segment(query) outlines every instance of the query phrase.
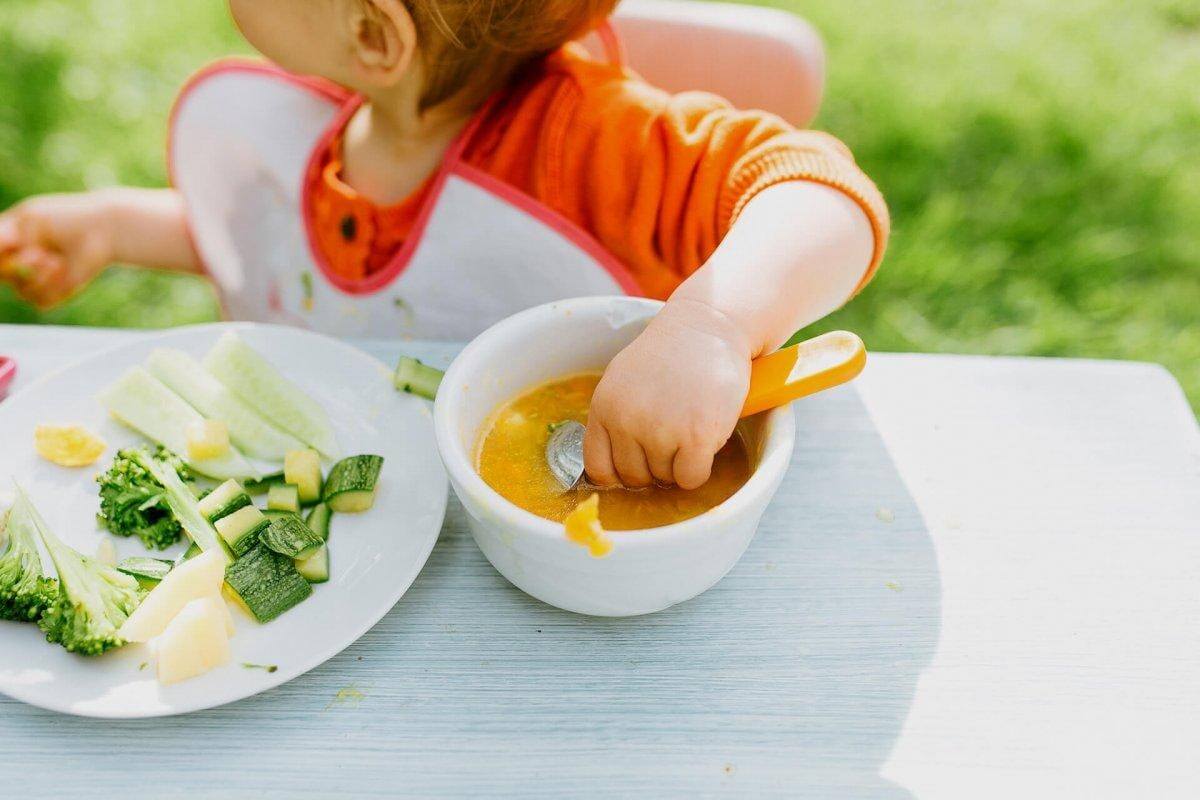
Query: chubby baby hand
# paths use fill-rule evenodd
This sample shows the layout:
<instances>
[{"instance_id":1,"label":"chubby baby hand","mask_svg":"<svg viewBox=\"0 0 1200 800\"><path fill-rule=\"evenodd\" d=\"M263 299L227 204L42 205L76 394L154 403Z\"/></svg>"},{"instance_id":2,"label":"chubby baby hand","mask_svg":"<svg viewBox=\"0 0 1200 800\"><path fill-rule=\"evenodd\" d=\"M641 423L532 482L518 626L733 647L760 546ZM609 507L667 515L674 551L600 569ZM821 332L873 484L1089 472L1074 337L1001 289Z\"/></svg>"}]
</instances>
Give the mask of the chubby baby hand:
<instances>
[{"instance_id":1,"label":"chubby baby hand","mask_svg":"<svg viewBox=\"0 0 1200 800\"><path fill-rule=\"evenodd\" d=\"M103 192L89 194L41 196L27 200L0 215L0 280L10 284L29 302L44 308L60 303L97 275L112 259L112 237L110 229L108 205Z\"/></svg>"},{"instance_id":2,"label":"chubby baby hand","mask_svg":"<svg viewBox=\"0 0 1200 800\"><path fill-rule=\"evenodd\" d=\"M751 351L746 337L727 316L705 304L690 299L669 302L642 334L612 360L597 388L591 404L584 447L586 471L591 480L602 487L618 484L640 488L654 481L693 490L709 479L714 456L732 435L749 389Z\"/></svg>"}]
</instances>

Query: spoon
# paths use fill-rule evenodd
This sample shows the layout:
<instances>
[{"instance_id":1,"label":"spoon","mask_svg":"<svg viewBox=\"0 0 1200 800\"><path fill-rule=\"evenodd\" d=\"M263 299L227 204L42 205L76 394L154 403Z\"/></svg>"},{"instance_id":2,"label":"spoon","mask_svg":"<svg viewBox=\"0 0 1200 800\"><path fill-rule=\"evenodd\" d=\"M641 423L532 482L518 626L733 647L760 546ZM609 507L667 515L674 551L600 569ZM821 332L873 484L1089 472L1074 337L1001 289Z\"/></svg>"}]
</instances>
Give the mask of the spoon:
<instances>
[{"instance_id":1,"label":"spoon","mask_svg":"<svg viewBox=\"0 0 1200 800\"><path fill-rule=\"evenodd\" d=\"M741 419L784 405L797 399L846 383L861 373L866 361L866 347L856 334L835 330L754 360L751 365L750 388L741 413ZM583 445L585 426L572 420L555 423L546 447L546 461L552 473L564 492L574 487L584 474Z\"/></svg>"}]
</instances>

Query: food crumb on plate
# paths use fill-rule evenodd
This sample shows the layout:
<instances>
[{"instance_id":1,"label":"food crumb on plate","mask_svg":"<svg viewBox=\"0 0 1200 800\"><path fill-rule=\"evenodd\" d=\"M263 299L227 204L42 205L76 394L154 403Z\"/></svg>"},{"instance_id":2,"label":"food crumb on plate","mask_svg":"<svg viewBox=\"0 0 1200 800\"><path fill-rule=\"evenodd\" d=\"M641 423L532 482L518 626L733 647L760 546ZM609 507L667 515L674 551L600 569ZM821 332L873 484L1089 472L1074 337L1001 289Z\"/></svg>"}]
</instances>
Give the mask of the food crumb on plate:
<instances>
[{"instance_id":1,"label":"food crumb on plate","mask_svg":"<svg viewBox=\"0 0 1200 800\"><path fill-rule=\"evenodd\" d=\"M893 510L885 507L880 507L876 513L876 517L882 522L890 524L895 521L895 514Z\"/></svg>"},{"instance_id":2,"label":"food crumb on plate","mask_svg":"<svg viewBox=\"0 0 1200 800\"><path fill-rule=\"evenodd\" d=\"M903 587L899 582L893 581L886 581L885 586L890 590L896 592L903 592Z\"/></svg>"}]
</instances>

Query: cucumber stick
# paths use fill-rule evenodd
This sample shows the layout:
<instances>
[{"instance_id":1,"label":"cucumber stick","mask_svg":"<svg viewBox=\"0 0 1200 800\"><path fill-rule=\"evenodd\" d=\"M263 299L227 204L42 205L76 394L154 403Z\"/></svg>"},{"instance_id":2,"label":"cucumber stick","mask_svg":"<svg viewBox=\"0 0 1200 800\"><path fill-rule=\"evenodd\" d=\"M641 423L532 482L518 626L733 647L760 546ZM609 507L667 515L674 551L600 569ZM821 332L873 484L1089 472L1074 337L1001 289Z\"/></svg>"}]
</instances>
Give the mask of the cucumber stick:
<instances>
[{"instance_id":1,"label":"cucumber stick","mask_svg":"<svg viewBox=\"0 0 1200 800\"><path fill-rule=\"evenodd\" d=\"M376 485L384 460L380 455L359 455L340 460L332 469L325 483L323 501L336 513L359 513L370 509L374 502Z\"/></svg>"},{"instance_id":2,"label":"cucumber stick","mask_svg":"<svg viewBox=\"0 0 1200 800\"><path fill-rule=\"evenodd\" d=\"M186 432L191 424L204 422L204 418L186 402L143 368L135 367L126 372L113 384L100 393L99 399L106 409L121 422L184 458L188 452ZM216 479L257 477L257 471L236 448L231 448L226 454L216 459L188 460L188 465L198 473Z\"/></svg>"},{"instance_id":3,"label":"cucumber stick","mask_svg":"<svg viewBox=\"0 0 1200 800\"><path fill-rule=\"evenodd\" d=\"M304 447L299 440L273 426L255 410L237 397L190 355L182 351L160 348L153 352L146 363L148 371L208 419L221 421L226 424L232 443L251 458L280 462L288 451Z\"/></svg>"},{"instance_id":4,"label":"cucumber stick","mask_svg":"<svg viewBox=\"0 0 1200 800\"><path fill-rule=\"evenodd\" d=\"M331 458L336 456L337 446L332 426L324 409L283 376L265 359L233 333L228 333L220 338L204 359L203 365L234 394L257 411L264 419Z\"/></svg>"}]
</instances>

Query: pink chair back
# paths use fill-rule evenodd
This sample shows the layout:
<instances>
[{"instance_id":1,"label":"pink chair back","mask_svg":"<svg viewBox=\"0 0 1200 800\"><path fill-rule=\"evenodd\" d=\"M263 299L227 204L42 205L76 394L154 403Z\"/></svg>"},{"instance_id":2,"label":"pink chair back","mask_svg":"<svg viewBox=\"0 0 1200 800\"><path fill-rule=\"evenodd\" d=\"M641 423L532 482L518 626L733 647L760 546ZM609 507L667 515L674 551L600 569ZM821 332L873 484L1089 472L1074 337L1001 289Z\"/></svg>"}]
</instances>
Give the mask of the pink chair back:
<instances>
[{"instance_id":1,"label":"pink chair back","mask_svg":"<svg viewBox=\"0 0 1200 800\"><path fill-rule=\"evenodd\" d=\"M626 0L617 10L611 22L623 50L626 64L650 83L672 93L700 89L724 97L737 107L770 111L799 127L808 126L819 109L824 85L825 59L820 37L806 21L780 10L752 6L690 0ZM595 34L584 40L590 51L598 57L605 53L605 43Z\"/></svg>"}]
</instances>

